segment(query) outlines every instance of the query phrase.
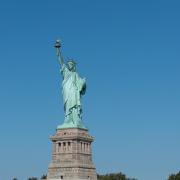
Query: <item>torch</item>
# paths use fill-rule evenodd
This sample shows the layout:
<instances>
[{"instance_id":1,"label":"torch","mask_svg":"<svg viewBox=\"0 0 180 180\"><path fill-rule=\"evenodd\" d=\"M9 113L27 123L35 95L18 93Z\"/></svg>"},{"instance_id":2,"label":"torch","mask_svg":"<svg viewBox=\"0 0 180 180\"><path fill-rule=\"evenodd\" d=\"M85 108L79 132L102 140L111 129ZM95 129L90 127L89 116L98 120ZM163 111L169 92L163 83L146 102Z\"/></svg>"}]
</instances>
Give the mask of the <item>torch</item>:
<instances>
[{"instance_id":1,"label":"torch","mask_svg":"<svg viewBox=\"0 0 180 180\"><path fill-rule=\"evenodd\" d=\"M54 46L56 49L56 53L58 57L60 55L60 51L61 43L59 39L57 40L56 41Z\"/></svg>"}]
</instances>

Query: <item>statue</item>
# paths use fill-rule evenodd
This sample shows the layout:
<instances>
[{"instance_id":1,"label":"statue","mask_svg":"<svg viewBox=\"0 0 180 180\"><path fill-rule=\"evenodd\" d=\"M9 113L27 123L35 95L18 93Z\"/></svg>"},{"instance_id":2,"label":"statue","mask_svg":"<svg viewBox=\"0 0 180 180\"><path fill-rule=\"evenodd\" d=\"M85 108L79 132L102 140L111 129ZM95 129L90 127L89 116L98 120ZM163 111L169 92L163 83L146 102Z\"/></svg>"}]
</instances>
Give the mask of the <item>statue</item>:
<instances>
[{"instance_id":1,"label":"statue","mask_svg":"<svg viewBox=\"0 0 180 180\"><path fill-rule=\"evenodd\" d=\"M61 125L57 127L60 128L79 128L86 129L82 122L82 111L81 96L85 94L86 90L86 83L85 78L81 78L76 71L76 62L73 60L68 60L66 64L65 63L60 50L61 45L59 40L57 40L55 44L56 52L57 50L57 55L61 68L61 73L63 78L62 85L62 93L64 102L64 106L65 118L64 123Z\"/></svg>"}]
</instances>

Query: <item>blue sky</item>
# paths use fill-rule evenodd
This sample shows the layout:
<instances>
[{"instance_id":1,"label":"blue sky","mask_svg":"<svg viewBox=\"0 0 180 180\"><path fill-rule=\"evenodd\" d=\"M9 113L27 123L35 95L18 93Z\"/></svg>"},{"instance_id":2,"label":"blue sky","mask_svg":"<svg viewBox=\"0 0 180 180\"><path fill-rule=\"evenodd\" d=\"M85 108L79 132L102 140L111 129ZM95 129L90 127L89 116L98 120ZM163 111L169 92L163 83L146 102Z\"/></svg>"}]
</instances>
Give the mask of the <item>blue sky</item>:
<instances>
[{"instance_id":1,"label":"blue sky","mask_svg":"<svg viewBox=\"0 0 180 180\"><path fill-rule=\"evenodd\" d=\"M40 176L47 171L48 165L51 159L51 143L48 137L55 133L56 126L62 123L64 118L61 91L61 77L59 73L59 67L55 56L54 41L58 38L62 39L62 51L65 58L72 57L77 61L77 67L79 74L87 79L88 87L87 93L83 100L83 119L90 132L95 138L93 149L93 157L98 173L117 172L121 171L131 177L135 177L141 180L165 180L170 173L177 173L180 169L180 85L180 20L180 1L153 0L149 1L125 1L115 0L111 1L79 0L74 1L66 0L43 1L1 0L0 5L0 121L0 180L10 180L15 176L20 180L24 180L31 176Z\"/></svg>"}]
</instances>

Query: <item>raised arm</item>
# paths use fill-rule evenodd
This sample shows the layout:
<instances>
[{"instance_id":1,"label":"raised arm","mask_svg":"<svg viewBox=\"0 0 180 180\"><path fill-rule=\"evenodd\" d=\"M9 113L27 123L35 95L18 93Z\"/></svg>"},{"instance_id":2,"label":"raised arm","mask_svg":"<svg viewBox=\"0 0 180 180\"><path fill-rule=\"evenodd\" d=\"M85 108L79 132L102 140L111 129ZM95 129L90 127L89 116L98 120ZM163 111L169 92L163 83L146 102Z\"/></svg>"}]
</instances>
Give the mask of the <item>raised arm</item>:
<instances>
[{"instance_id":1,"label":"raised arm","mask_svg":"<svg viewBox=\"0 0 180 180\"><path fill-rule=\"evenodd\" d=\"M59 48L59 51L57 55L58 56L58 60L61 66L61 68L64 64L64 59L60 50Z\"/></svg>"},{"instance_id":2,"label":"raised arm","mask_svg":"<svg viewBox=\"0 0 180 180\"><path fill-rule=\"evenodd\" d=\"M55 46L58 59L59 62L61 66L61 68L64 64L64 60L60 50L61 46L60 40L56 40Z\"/></svg>"}]
</instances>

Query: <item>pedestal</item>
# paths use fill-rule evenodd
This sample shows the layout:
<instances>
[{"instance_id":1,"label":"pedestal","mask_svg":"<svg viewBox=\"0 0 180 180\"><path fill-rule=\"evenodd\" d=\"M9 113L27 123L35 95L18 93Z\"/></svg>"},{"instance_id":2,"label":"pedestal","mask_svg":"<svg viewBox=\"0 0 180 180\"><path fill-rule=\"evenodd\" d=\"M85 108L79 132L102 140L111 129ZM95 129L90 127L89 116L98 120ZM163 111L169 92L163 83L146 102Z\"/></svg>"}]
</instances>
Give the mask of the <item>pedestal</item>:
<instances>
[{"instance_id":1,"label":"pedestal","mask_svg":"<svg viewBox=\"0 0 180 180\"><path fill-rule=\"evenodd\" d=\"M97 180L97 177L96 170L93 164L92 159L92 152L91 145L93 141L93 137L88 134L88 130L84 129L74 128L68 128L64 129L57 129L56 134L54 135L50 138L53 144L52 160L49 166L48 171L48 180L62 180L60 179L69 180Z\"/></svg>"}]
</instances>

